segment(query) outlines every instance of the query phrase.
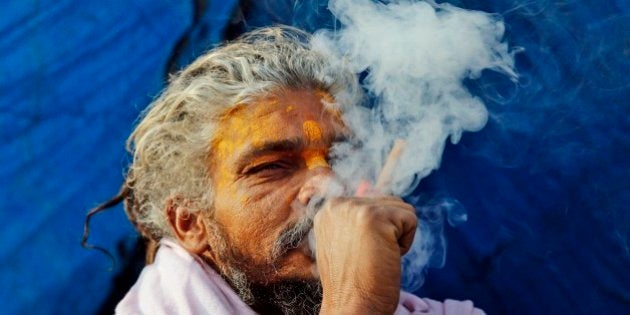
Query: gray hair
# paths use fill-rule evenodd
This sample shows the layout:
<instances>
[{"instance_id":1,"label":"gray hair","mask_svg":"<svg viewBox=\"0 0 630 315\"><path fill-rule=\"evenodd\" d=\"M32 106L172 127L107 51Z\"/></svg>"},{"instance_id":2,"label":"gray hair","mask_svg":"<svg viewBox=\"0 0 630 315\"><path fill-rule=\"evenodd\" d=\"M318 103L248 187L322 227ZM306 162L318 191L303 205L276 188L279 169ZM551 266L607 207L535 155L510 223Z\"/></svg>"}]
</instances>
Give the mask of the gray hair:
<instances>
[{"instance_id":1,"label":"gray hair","mask_svg":"<svg viewBox=\"0 0 630 315\"><path fill-rule=\"evenodd\" d=\"M222 114L237 104L245 104L279 89L319 89L330 93L338 103L355 102L360 96L357 77L340 62L333 61L312 47L309 34L291 27L270 27L260 29L246 34L235 41L208 51L183 70L170 78L168 86L143 112L139 123L127 141L127 148L133 157L127 176L125 184L131 192L125 206L127 214L138 230L147 238L157 240L172 233L167 222L165 212L168 202L185 202L190 211L211 210L213 191L208 172L209 162L212 158L211 145L215 128Z\"/></svg>"}]
</instances>

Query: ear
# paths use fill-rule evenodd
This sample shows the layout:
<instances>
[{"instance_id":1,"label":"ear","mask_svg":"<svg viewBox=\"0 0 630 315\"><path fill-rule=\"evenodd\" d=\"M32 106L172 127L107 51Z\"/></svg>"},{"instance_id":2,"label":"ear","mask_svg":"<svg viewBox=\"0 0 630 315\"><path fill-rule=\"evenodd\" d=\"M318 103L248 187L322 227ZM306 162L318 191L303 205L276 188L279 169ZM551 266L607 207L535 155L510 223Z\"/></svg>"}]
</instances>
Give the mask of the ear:
<instances>
[{"instance_id":1,"label":"ear","mask_svg":"<svg viewBox=\"0 0 630 315\"><path fill-rule=\"evenodd\" d=\"M203 221L203 215L197 211L193 212L185 206L186 202L176 202L172 199L167 202L167 210L166 208L167 219L175 237L182 246L190 252L199 255L206 251L209 247L207 238L208 234Z\"/></svg>"}]
</instances>

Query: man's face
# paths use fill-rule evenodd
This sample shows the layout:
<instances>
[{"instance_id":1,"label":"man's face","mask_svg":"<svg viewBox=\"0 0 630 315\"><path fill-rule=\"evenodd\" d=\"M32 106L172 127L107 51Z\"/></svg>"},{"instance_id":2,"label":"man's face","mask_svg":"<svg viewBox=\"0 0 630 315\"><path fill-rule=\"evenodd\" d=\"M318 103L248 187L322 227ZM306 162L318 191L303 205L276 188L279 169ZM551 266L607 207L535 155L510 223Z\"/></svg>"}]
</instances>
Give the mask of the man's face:
<instances>
[{"instance_id":1,"label":"man's face","mask_svg":"<svg viewBox=\"0 0 630 315\"><path fill-rule=\"evenodd\" d=\"M219 124L215 139L212 143L212 157L210 163L210 173L215 189L213 215L212 219L222 233L232 261L221 261L220 257L214 257L213 262L220 270L224 270L226 264L238 264L238 269L244 272L252 283L271 284L288 280L312 280L315 276L315 265L305 242L291 246L288 251L279 251L279 257L274 257L274 247L286 232L307 216L306 205L332 175L328 160L330 145L345 133L345 128L338 112L323 104L332 100L328 94L312 90L286 90L247 105L238 106L226 114Z\"/></svg>"}]
</instances>

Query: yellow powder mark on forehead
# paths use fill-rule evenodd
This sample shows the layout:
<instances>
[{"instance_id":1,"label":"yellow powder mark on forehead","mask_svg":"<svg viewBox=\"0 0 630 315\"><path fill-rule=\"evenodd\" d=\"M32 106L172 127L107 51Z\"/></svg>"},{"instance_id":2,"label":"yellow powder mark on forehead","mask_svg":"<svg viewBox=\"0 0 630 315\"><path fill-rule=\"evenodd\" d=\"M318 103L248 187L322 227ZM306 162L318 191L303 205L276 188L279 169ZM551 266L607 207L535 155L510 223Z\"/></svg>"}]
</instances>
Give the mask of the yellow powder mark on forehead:
<instances>
[{"instance_id":1,"label":"yellow powder mark on forehead","mask_svg":"<svg viewBox=\"0 0 630 315\"><path fill-rule=\"evenodd\" d=\"M287 113L292 111L294 110L294 106L290 105L288 105L285 110Z\"/></svg>"},{"instance_id":2,"label":"yellow powder mark on forehead","mask_svg":"<svg viewBox=\"0 0 630 315\"><path fill-rule=\"evenodd\" d=\"M309 170L314 168L321 167L329 168L330 166L326 159L326 151L322 150L306 150L302 155L304 159L306 165Z\"/></svg>"},{"instance_id":3,"label":"yellow powder mark on forehead","mask_svg":"<svg viewBox=\"0 0 630 315\"><path fill-rule=\"evenodd\" d=\"M322 130L319 124L316 122L312 120L308 120L303 123L303 130L308 140L312 141L316 141L321 139L322 137Z\"/></svg>"},{"instance_id":4,"label":"yellow powder mark on forehead","mask_svg":"<svg viewBox=\"0 0 630 315\"><path fill-rule=\"evenodd\" d=\"M310 170L319 167L323 167L327 168L330 167L328 163L324 157L322 156L313 156L313 157L306 161L307 168Z\"/></svg>"}]
</instances>

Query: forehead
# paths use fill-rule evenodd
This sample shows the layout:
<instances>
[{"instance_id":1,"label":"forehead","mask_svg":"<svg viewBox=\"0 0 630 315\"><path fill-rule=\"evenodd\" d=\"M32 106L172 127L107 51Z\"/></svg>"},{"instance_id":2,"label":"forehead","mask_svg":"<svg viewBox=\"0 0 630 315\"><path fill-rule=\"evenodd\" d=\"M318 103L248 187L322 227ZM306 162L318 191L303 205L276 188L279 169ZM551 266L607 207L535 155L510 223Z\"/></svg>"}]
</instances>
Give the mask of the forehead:
<instances>
[{"instance_id":1,"label":"forehead","mask_svg":"<svg viewBox=\"0 0 630 315\"><path fill-rule=\"evenodd\" d=\"M325 120L336 119L340 121L340 112L331 105L325 105L331 103L332 97L327 93L316 90L283 90L251 102L251 103L237 106L224 115L223 120L226 127L240 127L243 119L248 120L252 126L256 123L270 123L275 120L294 119Z\"/></svg>"},{"instance_id":2,"label":"forehead","mask_svg":"<svg viewBox=\"0 0 630 315\"><path fill-rule=\"evenodd\" d=\"M213 152L216 159L227 159L243 150L256 147L268 142L286 139L302 139L306 142L316 142L320 140L324 142L328 139L333 139L346 132L339 110L330 105L333 99L328 93L317 90L284 90L247 104L239 105L225 113L220 121L213 143Z\"/></svg>"}]
</instances>

